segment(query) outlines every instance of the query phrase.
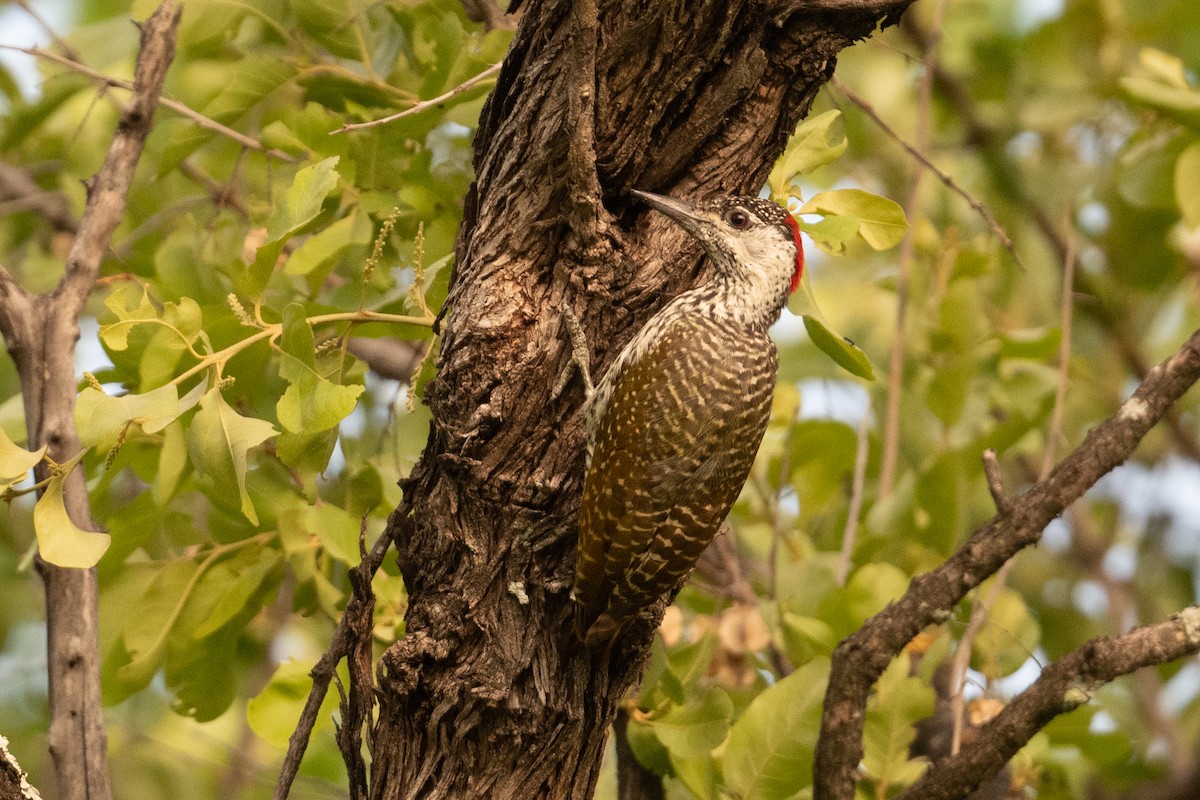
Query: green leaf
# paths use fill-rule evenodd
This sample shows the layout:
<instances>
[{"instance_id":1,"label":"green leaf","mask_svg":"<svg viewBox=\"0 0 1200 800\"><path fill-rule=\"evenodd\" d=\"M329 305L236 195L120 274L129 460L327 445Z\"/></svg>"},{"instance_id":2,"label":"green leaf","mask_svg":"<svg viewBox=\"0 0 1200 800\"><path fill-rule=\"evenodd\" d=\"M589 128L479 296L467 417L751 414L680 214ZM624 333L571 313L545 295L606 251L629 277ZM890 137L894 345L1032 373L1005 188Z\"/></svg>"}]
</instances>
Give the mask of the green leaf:
<instances>
[{"instance_id":1,"label":"green leaf","mask_svg":"<svg viewBox=\"0 0 1200 800\"><path fill-rule=\"evenodd\" d=\"M859 225L858 233L868 245L877 250L884 250L894 246L903 239L907 226L903 208L893 200L858 189L838 189L819 193L810 199L800 210L800 214L815 213L826 215L848 215L857 218Z\"/></svg>"},{"instance_id":2,"label":"green leaf","mask_svg":"<svg viewBox=\"0 0 1200 800\"><path fill-rule=\"evenodd\" d=\"M359 537L361 526L361 519L353 516L338 506L323 502L315 506L308 507L306 519L307 526L321 541L327 552L344 563L350 565L356 565L360 562Z\"/></svg>"},{"instance_id":3,"label":"green leaf","mask_svg":"<svg viewBox=\"0 0 1200 800\"><path fill-rule=\"evenodd\" d=\"M973 666L989 677L996 678L1011 674L1025 663L1038 645L1041 637L1040 627L1020 594L1010 589L1002 589L994 601L984 625L980 629L973 641L972 652Z\"/></svg>"},{"instance_id":4,"label":"green leaf","mask_svg":"<svg viewBox=\"0 0 1200 800\"><path fill-rule=\"evenodd\" d=\"M29 471L41 461L46 451L45 445L36 451L27 451L13 443L0 427L0 493L5 491L26 478Z\"/></svg>"},{"instance_id":5,"label":"green leaf","mask_svg":"<svg viewBox=\"0 0 1200 800\"><path fill-rule=\"evenodd\" d=\"M291 254L285 264L284 271L290 275L308 275L316 270L321 277L331 269L336 258L348 249L357 245L365 245L371 242L371 224L367 214L359 212L338 220L319 232L311 236Z\"/></svg>"},{"instance_id":6,"label":"green leaf","mask_svg":"<svg viewBox=\"0 0 1200 800\"><path fill-rule=\"evenodd\" d=\"M724 773L727 786L742 797L757 800L785 800L812 783L812 759L820 724L821 704L829 674L829 662L823 658L808 663L758 695L731 728L724 752Z\"/></svg>"},{"instance_id":7,"label":"green leaf","mask_svg":"<svg viewBox=\"0 0 1200 800\"><path fill-rule=\"evenodd\" d=\"M282 336L280 342L282 353L280 373L290 385L277 404L277 414L280 422L288 432L308 434L317 433L333 427L353 411L363 387L334 384L316 371L314 338L312 330L299 304L291 304L285 310Z\"/></svg>"},{"instance_id":8,"label":"green leaf","mask_svg":"<svg viewBox=\"0 0 1200 800\"><path fill-rule=\"evenodd\" d=\"M1123 78L1119 82L1121 87L1132 100L1159 112L1194 130L1200 131L1200 93L1193 89L1180 87L1166 83L1154 78L1132 76Z\"/></svg>"},{"instance_id":9,"label":"green leaf","mask_svg":"<svg viewBox=\"0 0 1200 800\"><path fill-rule=\"evenodd\" d=\"M719 778L715 760L710 756L687 758L671 753L670 764L675 777L688 789L695 800L718 800L717 786ZM668 798L675 795L668 794Z\"/></svg>"},{"instance_id":10,"label":"green leaf","mask_svg":"<svg viewBox=\"0 0 1200 800\"><path fill-rule=\"evenodd\" d=\"M128 615L119 640L118 653L107 660L119 662L114 676L124 690L130 692L139 690L147 684L161 665L168 637L189 597L201 566L190 559L169 562L157 574L153 581L136 602L137 613Z\"/></svg>"},{"instance_id":11,"label":"green leaf","mask_svg":"<svg viewBox=\"0 0 1200 800\"><path fill-rule=\"evenodd\" d=\"M669 711L652 719L650 724L658 738L673 756L688 758L706 756L725 740L733 710L733 702L725 691L715 686L690 696L685 704L672 707Z\"/></svg>"},{"instance_id":12,"label":"green leaf","mask_svg":"<svg viewBox=\"0 0 1200 800\"><path fill-rule=\"evenodd\" d=\"M85 388L78 397L75 412L75 422L82 444L88 448L102 446L106 449L115 445L118 439L130 424L137 424L145 433L152 434L161 431L178 418L182 412L177 389L174 385L168 384L143 394L128 394L115 398L91 387Z\"/></svg>"},{"instance_id":13,"label":"green leaf","mask_svg":"<svg viewBox=\"0 0 1200 800\"><path fill-rule=\"evenodd\" d=\"M253 549L244 548L236 558L227 559L208 570L197 589L193 602L199 601L201 592L206 592L213 598L211 604L207 604L199 615L202 620L191 632L192 640L200 640L213 634L250 608L251 612L256 606L252 601L272 573L281 567L279 552L259 547Z\"/></svg>"},{"instance_id":14,"label":"green leaf","mask_svg":"<svg viewBox=\"0 0 1200 800\"><path fill-rule=\"evenodd\" d=\"M266 421L242 416L229 406L216 387L206 393L200 403L200 408L188 429L188 443L191 459L198 472L211 480L215 484L217 491L241 497L241 512L254 524L258 524L258 518L246 488L247 451L277 434L274 427Z\"/></svg>"},{"instance_id":15,"label":"green leaf","mask_svg":"<svg viewBox=\"0 0 1200 800\"><path fill-rule=\"evenodd\" d=\"M838 637L829 625L817 617L800 615L790 611L784 611L781 617L781 631L788 658L795 664L804 664L819 656L830 657L838 642Z\"/></svg>"},{"instance_id":16,"label":"green leaf","mask_svg":"<svg viewBox=\"0 0 1200 800\"><path fill-rule=\"evenodd\" d=\"M1116 162L1117 187L1122 198L1134 205L1142 208L1174 211L1177 204L1177 193L1172 189L1180 158L1192 138L1180 132L1168 137L1154 136L1134 139L1121 153Z\"/></svg>"},{"instance_id":17,"label":"green leaf","mask_svg":"<svg viewBox=\"0 0 1200 800\"><path fill-rule=\"evenodd\" d=\"M658 775L667 774L670 770L670 756L666 748L655 734L652 726L648 723L642 722L636 719L631 719L626 731L627 741L636 759L642 766Z\"/></svg>"},{"instance_id":18,"label":"green leaf","mask_svg":"<svg viewBox=\"0 0 1200 800\"><path fill-rule=\"evenodd\" d=\"M875 378L872 364L866 354L851 341L834 333L822 321L811 315L803 315L803 321L807 332L815 345L838 364L855 376L871 381Z\"/></svg>"},{"instance_id":19,"label":"green leaf","mask_svg":"<svg viewBox=\"0 0 1200 800\"><path fill-rule=\"evenodd\" d=\"M841 111L834 109L810 118L800 125L789 141L783 154L773 168L768 181L773 196L777 201L784 200L792 191L790 184L796 176L808 173L835 160L842 155L848 144L842 128Z\"/></svg>"},{"instance_id":20,"label":"green leaf","mask_svg":"<svg viewBox=\"0 0 1200 800\"><path fill-rule=\"evenodd\" d=\"M862 766L867 775L883 786L892 787L905 787L915 781L925 769L925 760L909 759L909 747L915 736L914 723L933 714L935 692L924 680L911 674L910 657L903 652L889 666L877 683L868 706L863 738L864 752Z\"/></svg>"},{"instance_id":21,"label":"green leaf","mask_svg":"<svg viewBox=\"0 0 1200 800\"><path fill-rule=\"evenodd\" d=\"M108 548L112 539L108 533L86 531L78 527L70 518L65 507L63 496L65 475L54 475L34 508L33 521L40 555L45 561L61 567L90 568L96 564Z\"/></svg>"},{"instance_id":22,"label":"green leaf","mask_svg":"<svg viewBox=\"0 0 1200 800\"><path fill-rule=\"evenodd\" d=\"M1194 142L1181 153L1176 162L1174 177L1174 191L1184 222L1189 227L1200 227L1200 142Z\"/></svg>"},{"instance_id":23,"label":"green leaf","mask_svg":"<svg viewBox=\"0 0 1200 800\"><path fill-rule=\"evenodd\" d=\"M286 748L290 737L295 730L313 683L309 667L299 661L287 661L280 664L262 691L247 702L246 712L247 720L252 730L265 741L280 749ZM317 715L313 733L332 724L332 717L337 707L337 693L328 692ZM344 665L341 669L345 681Z\"/></svg>"},{"instance_id":24,"label":"green leaf","mask_svg":"<svg viewBox=\"0 0 1200 800\"><path fill-rule=\"evenodd\" d=\"M856 570L846 585L830 592L823 598L819 606L818 616L829 624L839 638L860 627L864 621L904 594L909 584L909 576L897 567L887 563L868 563Z\"/></svg>"},{"instance_id":25,"label":"green leaf","mask_svg":"<svg viewBox=\"0 0 1200 800\"><path fill-rule=\"evenodd\" d=\"M163 329L156 334L161 346L177 352L172 357L176 361L188 345L193 344L201 333L203 324L201 309L195 301L185 297L178 303L164 301L161 313L150 299L148 289L143 286L139 297L137 285L125 284L112 292L105 300L105 306L117 317L117 321L100 326L100 337L108 347L116 351L124 351L128 346L128 335L138 325L157 325ZM135 300L136 304L129 309L130 302Z\"/></svg>"},{"instance_id":26,"label":"green leaf","mask_svg":"<svg viewBox=\"0 0 1200 800\"><path fill-rule=\"evenodd\" d=\"M248 293L254 296L259 295L267 283L288 239L320 214L324 201L337 185L339 175L335 168L341 157L333 156L297 171L290 187L276 203L267 226L267 240L258 250L253 264L250 269Z\"/></svg>"},{"instance_id":27,"label":"green leaf","mask_svg":"<svg viewBox=\"0 0 1200 800\"><path fill-rule=\"evenodd\" d=\"M159 455L158 468L151 483L151 490L155 504L165 506L177 489L188 465L186 433L182 424L173 424L164 429L162 446Z\"/></svg>"},{"instance_id":28,"label":"green leaf","mask_svg":"<svg viewBox=\"0 0 1200 800\"><path fill-rule=\"evenodd\" d=\"M808 235L819 248L833 255L843 255L846 249L846 243L859 234L860 223L857 217L846 215L828 215L816 222L808 222L802 219L797 220L799 229Z\"/></svg>"},{"instance_id":29,"label":"green leaf","mask_svg":"<svg viewBox=\"0 0 1200 800\"><path fill-rule=\"evenodd\" d=\"M99 333L105 345L113 350L122 351L128 347L128 336L134 325L144 322L157 320L159 314L149 299L148 291L143 288L135 306L130 310L128 302L138 294L137 286L127 283L120 285L105 298L105 305L117 318L117 322L100 326Z\"/></svg>"}]
</instances>

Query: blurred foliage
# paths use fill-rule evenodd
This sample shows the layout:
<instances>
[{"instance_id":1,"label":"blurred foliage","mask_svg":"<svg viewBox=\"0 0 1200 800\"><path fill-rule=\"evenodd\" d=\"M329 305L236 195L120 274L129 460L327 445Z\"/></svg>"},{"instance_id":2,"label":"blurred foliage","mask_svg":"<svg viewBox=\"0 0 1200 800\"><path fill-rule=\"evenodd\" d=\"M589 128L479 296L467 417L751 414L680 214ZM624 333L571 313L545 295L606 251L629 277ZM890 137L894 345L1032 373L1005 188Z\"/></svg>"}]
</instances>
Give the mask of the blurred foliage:
<instances>
[{"instance_id":1,"label":"blurred foliage","mask_svg":"<svg viewBox=\"0 0 1200 800\"><path fill-rule=\"evenodd\" d=\"M902 25L843 53L837 74L910 142L928 125L928 156L989 210L1013 240L1020 264L966 201L928 173L910 200L914 158L836 87L825 90L770 177L769 191L792 204L809 236L810 297L777 327L782 367L772 423L748 486L732 515L734 565L704 566L668 614L632 713L630 745L676 799L805 797L829 655L839 639L904 591L911 577L938 564L993 512L979 454L995 447L1011 494L1035 478L1050 443L1060 456L1127 396L1138 368L1166 356L1198 325L1194 284L1200 251L1200 13L1172 0L960 0L947 4L933 72L919 61L939 0L920 0ZM189 0L165 94L278 152L270 156L162 108L82 330L79 421L94 515L112 539L100 562L102 646L117 796L267 798L317 658L347 597L346 568L381 530L429 428L419 389L376 377L345 351L347 337L393 336L430 347L427 319L445 298L452 244L470 177L470 137L489 82L391 124L330 136L341 125L381 117L448 91L502 58L510 34L480 29L452 0L278 0L253 4ZM1104 481L1015 566L973 642L967 696L1007 700L1046 663L1095 636L1158 620L1196 600L1196 399L1187 398L1176 427L1154 430L1131 463ZM1092 704L1055 721L1013 762L1014 781L1046 798L1098 796L1194 768L1200 732L1196 668L1172 664L1103 690ZM18 70L0 66L0 160L20 167L78 216L124 94L42 58L36 88L23 94ZM40 590L29 570L36 513L25 493L0 520L0 721L36 785L49 786ZM991 583L899 658L880 681L868 712L861 793L882 799L917 778L913 723L933 713L933 673L954 651ZM63 39L89 68L128 78L148 1L64 3ZM7 200L0 222L0 259L30 291L54 286L70 236L45 215ZM880 495L888 362L903 254L908 290L895 483ZM22 411L14 368L0 360L0 489L27 490ZM1064 243L1079 255L1062 431L1049 432L1058 378ZM316 733L292 797L337 795L345 777L331 735ZM378 648L403 634L404 588L390 560L376 579ZM840 563L857 468L864 471L857 537L848 562ZM921 102L920 82L933 76L932 104Z\"/></svg>"}]
</instances>

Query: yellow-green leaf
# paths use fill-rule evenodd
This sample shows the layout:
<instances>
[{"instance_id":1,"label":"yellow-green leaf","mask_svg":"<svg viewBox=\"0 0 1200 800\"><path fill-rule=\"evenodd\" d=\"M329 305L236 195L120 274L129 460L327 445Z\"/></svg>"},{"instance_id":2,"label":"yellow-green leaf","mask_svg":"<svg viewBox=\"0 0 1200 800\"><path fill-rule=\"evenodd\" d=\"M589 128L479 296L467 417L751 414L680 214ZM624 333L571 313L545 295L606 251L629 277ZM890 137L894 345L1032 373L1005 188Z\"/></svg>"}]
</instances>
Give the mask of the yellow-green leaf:
<instances>
[{"instance_id":1,"label":"yellow-green leaf","mask_svg":"<svg viewBox=\"0 0 1200 800\"><path fill-rule=\"evenodd\" d=\"M113 397L91 387L85 388L78 397L75 412L75 423L81 441L88 449L102 444L105 448L113 447L125 426L137 423L145 433L158 433L182 414L176 386L169 384L142 394L129 394L118 397Z\"/></svg>"},{"instance_id":2,"label":"yellow-green leaf","mask_svg":"<svg viewBox=\"0 0 1200 800\"><path fill-rule=\"evenodd\" d=\"M863 738L864 751L862 766L864 772L878 783L891 787L905 787L917 779L925 768L924 760L909 759L909 747L915 736L914 723L933 714L935 692L923 679L911 675L910 657L903 653L895 659L877 682L874 693L868 706Z\"/></svg>"},{"instance_id":3,"label":"yellow-green leaf","mask_svg":"<svg viewBox=\"0 0 1200 800\"><path fill-rule=\"evenodd\" d=\"M725 691L716 686L692 694L683 705L674 706L661 715L652 719L650 723L655 734L671 754L686 758L706 756L725 740L733 710L733 702Z\"/></svg>"},{"instance_id":4,"label":"yellow-green leaf","mask_svg":"<svg viewBox=\"0 0 1200 800\"><path fill-rule=\"evenodd\" d=\"M281 749L286 748L312 687L311 668L298 661L287 661L280 664L267 684L259 694L248 701L246 710L247 720L252 730L265 741ZM336 693L329 692L323 701L314 730L329 725L337 703ZM341 669L343 681L346 677L344 665Z\"/></svg>"},{"instance_id":5,"label":"yellow-green leaf","mask_svg":"<svg viewBox=\"0 0 1200 800\"><path fill-rule=\"evenodd\" d=\"M839 189L818 193L801 208L800 213L832 214L849 215L857 218L859 222L859 235L872 249L883 250L894 246L901 241L907 228L906 218L900 205L890 199L858 189Z\"/></svg>"},{"instance_id":6,"label":"yellow-green leaf","mask_svg":"<svg viewBox=\"0 0 1200 800\"><path fill-rule=\"evenodd\" d=\"M200 408L188 429L188 442L191 459L198 472L213 481L218 490L237 494L241 500L241 511L252 523L257 524L258 518L246 488L247 452L276 434L276 429L266 421L242 416L228 405L217 388L213 388L200 400Z\"/></svg>"},{"instance_id":7,"label":"yellow-green leaf","mask_svg":"<svg viewBox=\"0 0 1200 800\"><path fill-rule=\"evenodd\" d=\"M1184 222L1189 227L1200 227L1200 142L1194 142L1181 153L1176 162L1174 179L1175 194Z\"/></svg>"},{"instance_id":8,"label":"yellow-green leaf","mask_svg":"<svg viewBox=\"0 0 1200 800\"><path fill-rule=\"evenodd\" d=\"M45 445L36 451L28 451L18 446L9 439L2 429L0 429L0 493L25 479L30 469L40 462L46 451Z\"/></svg>"},{"instance_id":9,"label":"yellow-green leaf","mask_svg":"<svg viewBox=\"0 0 1200 800\"><path fill-rule=\"evenodd\" d=\"M851 373L866 380L874 380L874 372L872 364L864 352L851 341L833 332L819 319L811 315L803 315L805 328L814 344L837 363Z\"/></svg>"},{"instance_id":10,"label":"yellow-green leaf","mask_svg":"<svg viewBox=\"0 0 1200 800\"><path fill-rule=\"evenodd\" d=\"M1132 76L1123 78L1119 82L1123 90L1134 100L1169 117L1194 130L1200 130L1200 92L1190 88L1183 88L1151 78Z\"/></svg>"},{"instance_id":11,"label":"yellow-green leaf","mask_svg":"<svg viewBox=\"0 0 1200 800\"><path fill-rule=\"evenodd\" d=\"M818 247L833 255L842 255L845 251L846 243L859 234L860 222L857 217L847 215L829 214L818 221L810 223L804 220L798 220L798 226L800 230L807 234Z\"/></svg>"},{"instance_id":12,"label":"yellow-green leaf","mask_svg":"<svg viewBox=\"0 0 1200 800\"><path fill-rule=\"evenodd\" d=\"M89 568L95 565L111 544L111 536L106 533L87 531L80 528L71 520L65 507L63 492L64 475L56 475L50 481L34 509L33 520L40 555L46 561L61 567Z\"/></svg>"},{"instance_id":13,"label":"yellow-green leaf","mask_svg":"<svg viewBox=\"0 0 1200 800\"><path fill-rule=\"evenodd\" d=\"M812 759L820 723L821 703L828 678L829 662L825 659L815 659L764 691L753 700L731 729L724 753L724 772L727 785L741 797L759 800L784 800L810 784L812 777Z\"/></svg>"},{"instance_id":14,"label":"yellow-green leaf","mask_svg":"<svg viewBox=\"0 0 1200 800\"><path fill-rule=\"evenodd\" d=\"M335 168L339 160L338 156L333 156L299 170L294 177L292 184L283 197L277 200L267 226L267 240L259 249L250 271L249 293L256 295L265 287L286 241L320 214L325 199L336 186L339 176Z\"/></svg>"},{"instance_id":15,"label":"yellow-green leaf","mask_svg":"<svg viewBox=\"0 0 1200 800\"><path fill-rule=\"evenodd\" d=\"M847 147L847 141L842 130L840 110L834 109L810 118L800 125L789 141L783 154L773 168L768 181L772 194L777 201L785 200L792 190L790 184L795 177L809 172L840 157Z\"/></svg>"}]
</instances>

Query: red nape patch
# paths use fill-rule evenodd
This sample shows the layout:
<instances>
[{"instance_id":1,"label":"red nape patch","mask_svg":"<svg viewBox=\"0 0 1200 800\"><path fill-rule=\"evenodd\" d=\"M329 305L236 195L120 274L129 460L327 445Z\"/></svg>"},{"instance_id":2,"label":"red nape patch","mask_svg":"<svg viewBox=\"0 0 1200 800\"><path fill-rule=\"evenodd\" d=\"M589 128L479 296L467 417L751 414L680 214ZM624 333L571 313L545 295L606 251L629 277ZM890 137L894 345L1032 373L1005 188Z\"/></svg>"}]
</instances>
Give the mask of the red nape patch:
<instances>
[{"instance_id":1,"label":"red nape patch","mask_svg":"<svg viewBox=\"0 0 1200 800\"><path fill-rule=\"evenodd\" d=\"M793 276L791 282L790 291L794 292L799 285L804 269L804 254L799 227L794 217L789 212L784 220L790 229L791 229L797 250L795 261L795 267Z\"/></svg>"}]
</instances>

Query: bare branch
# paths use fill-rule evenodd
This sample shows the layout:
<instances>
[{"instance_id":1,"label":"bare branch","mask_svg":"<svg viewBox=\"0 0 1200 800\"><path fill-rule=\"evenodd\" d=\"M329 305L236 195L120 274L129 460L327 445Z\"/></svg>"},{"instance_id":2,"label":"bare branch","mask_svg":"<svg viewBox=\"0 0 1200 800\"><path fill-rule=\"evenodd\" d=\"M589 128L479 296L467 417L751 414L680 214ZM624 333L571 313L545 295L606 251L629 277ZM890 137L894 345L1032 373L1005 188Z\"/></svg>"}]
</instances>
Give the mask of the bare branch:
<instances>
[{"instance_id":1,"label":"bare branch","mask_svg":"<svg viewBox=\"0 0 1200 800\"><path fill-rule=\"evenodd\" d=\"M342 658L355 654L355 660L360 662L363 655L361 648L366 647L365 656L369 672L370 652L370 636L374 604L374 596L370 587L371 580L378 570L392 541L386 532L378 538L371 550L350 573L353 591L334 633L329 647L310 672L313 684L295 729L289 739L288 749L273 794L273 800L286 800L297 773L330 683ZM396 513L407 513L407 506L402 506Z\"/></svg>"},{"instance_id":2,"label":"bare branch","mask_svg":"<svg viewBox=\"0 0 1200 800\"><path fill-rule=\"evenodd\" d=\"M74 233L78 230L78 222L71 213L68 201L61 193L44 189L24 170L6 163L0 163L0 195L6 202L0 203L0 217L19 211L33 211L44 217L58 230Z\"/></svg>"},{"instance_id":3,"label":"bare branch","mask_svg":"<svg viewBox=\"0 0 1200 800\"><path fill-rule=\"evenodd\" d=\"M162 5L169 13L155 13L142 29L142 48L137 63L130 102L122 114L103 166L88 184L88 199L78 232L67 258L67 268L55 294L68 305L63 310L72 318L77 317L96 278L113 233L123 216L128 193L145 141L151 130L155 108L158 104L167 69L174 57L175 32L180 12L172 11L173 3L169 0Z\"/></svg>"},{"instance_id":4,"label":"bare branch","mask_svg":"<svg viewBox=\"0 0 1200 800\"><path fill-rule=\"evenodd\" d=\"M844 585L850 571L864 495L866 469L869 451L870 412L866 412L860 420L857 431L857 442L851 492L841 550L835 574L838 585Z\"/></svg>"},{"instance_id":5,"label":"bare branch","mask_svg":"<svg viewBox=\"0 0 1200 800\"><path fill-rule=\"evenodd\" d=\"M998 514L1002 516L1012 513L1012 502L1005 491L995 451L989 448L982 454L982 459L989 490L995 504Z\"/></svg>"},{"instance_id":6,"label":"bare branch","mask_svg":"<svg viewBox=\"0 0 1200 800\"><path fill-rule=\"evenodd\" d=\"M174 0L168 0L143 24L131 98L120 118L101 169L88 183L88 201L66 261L65 273L53 293L34 297L20 288L7 271L0 270L0 329L19 372L30 446L49 445L48 456L61 461L77 454L81 448L73 421L75 382L73 351L78 332L78 319L123 213L130 184L152 123L165 75L173 57L180 11ZM106 800L112 796L106 760L107 739L100 693L96 570L57 568L40 560L35 563L45 585L50 716L49 745L64 800ZM68 515L83 529L94 529L82 470L75 470L65 479L64 498Z\"/></svg>"},{"instance_id":7,"label":"bare branch","mask_svg":"<svg viewBox=\"0 0 1200 800\"><path fill-rule=\"evenodd\" d=\"M1118 677L1144 667L1168 662L1200 651L1200 607L1193 606L1183 610L1169 620L1135 629L1124 635L1092 640L1048 666L1034 684L1015 698L956 755L935 763L918 781L898 796L898 800L950 800L963 797L1004 767L1016 752L1052 719L1089 701L1096 689Z\"/></svg>"},{"instance_id":8,"label":"bare branch","mask_svg":"<svg viewBox=\"0 0 1200 800\"><path fill-rule=\"evenodd\" d=\"M26 774L17 760L8 749L8 739L0 734L0 800L42 800L38 790L29 783Z\"/></svg>"},{"instance_id":9,"label":"bare branch","mask_svg":"<svg viewBox=\"0 0 1200 800\"><path fill-rule=\"evenodd\" d=\"M360 123L345 124L329 133L336 134L369 128L389 123L399 119L421 113L431 108L438 107L453 97L466 91L496 75L502 66L502 62L498 62L485 70L439 96L419 102L409 108L383 118Z\"/></svg>"},{"instance_id":10,"label":"bare branch","mask_svg":"<svg viewBox=\"0 0 1200 800\"><path fill-rule=\"evenodd\" d=\"M177 101L161 96L157 103L189 119L203 129L210 130L228 138L247 148L260 152L267 156L294 164L298 159L283 151L267 147L255 139L220 123ZM134 83L107 75L69 58L55 54L40 48L27 48L9 45L0 45L0 48L13 50L60 64L107 86L112 86L136 92L136 75Z\"/></svg>"},{"instance_id":11,"label":"bare branch","mask_svg":"<svg viewBox=\"0 0 1200 800\"><path fill-rule=\"evenodd\" d=\"M1105 474L1128 458L1148 431L1200 377L1200 329L1170 358L1151 369L1135 393L1110 417L1092 429L1082 443L1055 467L1046 479L1038 482L1014 501L1013 513L997 516L984 525L943 565L914 579L904 596L871 619L858 631L843 640L835 652L816 757L815 800L841 800L853 797L856 766L861 758L865 707L871 686L903 646L928 625L945 619L965 594L995 572L1018 551L1039 540L1044 527Z\"/></svg>"}]
</instances>

